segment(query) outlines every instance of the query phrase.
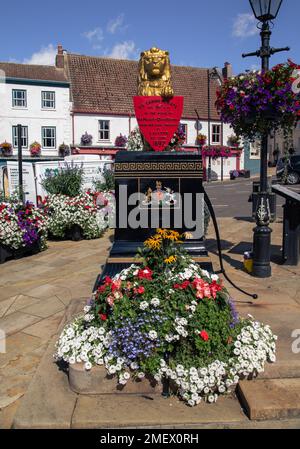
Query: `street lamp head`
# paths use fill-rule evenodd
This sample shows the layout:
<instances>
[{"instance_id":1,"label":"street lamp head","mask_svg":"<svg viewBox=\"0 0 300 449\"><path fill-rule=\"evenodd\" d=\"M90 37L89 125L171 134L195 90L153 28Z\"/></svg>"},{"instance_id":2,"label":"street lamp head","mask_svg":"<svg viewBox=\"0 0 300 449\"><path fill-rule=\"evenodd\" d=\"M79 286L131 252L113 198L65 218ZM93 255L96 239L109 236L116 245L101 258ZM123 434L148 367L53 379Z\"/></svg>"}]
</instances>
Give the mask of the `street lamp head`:
<instances>
[{"instance_id":1,"label":"street lamp head","mask_svg":"<svg viewBox=\"0 0 300 449\"><path fill-rule=\"evenodd\" d=\"M256 18L261 22L266 22L275 19L277 16L282 3L282 0L249 0L253 11Z\"/></svg>"}]
</instances>

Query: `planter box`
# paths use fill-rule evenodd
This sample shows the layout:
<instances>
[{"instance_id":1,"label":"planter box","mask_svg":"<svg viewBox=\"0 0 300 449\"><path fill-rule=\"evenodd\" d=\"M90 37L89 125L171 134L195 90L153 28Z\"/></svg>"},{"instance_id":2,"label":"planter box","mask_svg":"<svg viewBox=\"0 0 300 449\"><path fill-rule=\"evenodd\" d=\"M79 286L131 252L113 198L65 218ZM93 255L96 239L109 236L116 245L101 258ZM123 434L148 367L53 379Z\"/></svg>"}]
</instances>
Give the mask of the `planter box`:
<instances>
[{"instance_id":1,"label":"planter box","mask_svg":"<svg viewBox=\"0 0 300 449\"><path fill-rule=\"evenodd\" d=\"M66 231L66 239L74 241L79 241L83 240L83 235L81 227L78 225L73 225L71 228Z\"/></svg>"},{"instance_id":2,"label":"planter box","mask_svg":"<svg viewBox=\"0 0 300 449\"><path fill-rule=\"evenodd\" d=\"M95 395L104 394L152 394L162 394L162 385L155 382L151 382L146 378L139 380L134 380L130 379L125 386L119 385L115 376L108 375L106 368L103 366L97 366L88 371L84 369L84 365L80 363L81 364L69 364L69 383L71 390L79 394Z\"/></svg>"},{"instance_id":3,"label":"planter box","mask_svg":"<svg viewBox=\"0 0 300 449\"><path fill-rule=\"evenodd\" d=\"M16 250L0 244L0 264L4 263L7 259L19 259L25 256L30 255L37 254L41 249L40 245L40 241L38 241L29 247L23 247L19 249Z\"/></svg>"},{"instance_id":4,"label":"planter box","mask_svg":"<svg viewBox=\"0 0 300 449\"><path fill-rule=\"evenodd\" d=\"M63 237L59 237L52 235L54 234L49 233L48 238L52 239L53 240L66 240L79 241L84 239L81 227L78 225L73 225L73 226L65 231L65 236Z\"/></svg>"}]
</instances>

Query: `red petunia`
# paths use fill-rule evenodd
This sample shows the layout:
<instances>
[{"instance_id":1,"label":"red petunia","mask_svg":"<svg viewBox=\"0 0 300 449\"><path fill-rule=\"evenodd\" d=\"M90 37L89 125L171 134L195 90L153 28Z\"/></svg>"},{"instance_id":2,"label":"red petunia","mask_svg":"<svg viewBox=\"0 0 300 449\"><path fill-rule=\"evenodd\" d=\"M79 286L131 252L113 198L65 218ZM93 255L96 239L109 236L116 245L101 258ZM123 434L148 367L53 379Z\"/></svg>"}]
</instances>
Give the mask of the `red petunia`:
<instances>
[{"instance_id":1,"label":"red petunia","mask_svg":"<svg viewBox=\"0 0 300 449\"><path fill-rule=\"evenodd\" d=\"M207 332L204 330L202 330L199 335L204 341L208 341L209 340L209 336Z\"/></svg>"},{"instance_id":2,"label":"red petunia","mask_svg":"<svg viewBox=\"0 0 300 449\"><path fill-rule=\"evenodd\" d=\"M210 285L210 289L212 297L215 299L216 299L216 296L217 292L221 291L222 290L222 286L215 281L213 281Z\"/></svg>"},{"instance_id":3,"label":"red petunia","mask_svg":"<svg viewBox=\"0 0 300 449\"><path fill-rule=\"evenodd\" d=\"M134 293L137 294L143 294L145 292L145 288L143 286L139 286L139 287L134 289Z\"/></svg>"},{"instance_id":4,"label":"red petunia","mask_svg":"<svg viewBox=\"0 0 300 449\"><path fill-rule=\"evenodd\" d=\"M107 315L106 314L102 314L101 312L100 317L100 318L102 321L106 321L107 319Z\"/></svg>"},{"instance_id":5,"label":"red petunia","mask_svg":"<svg viewBox=\"0 0 300 449\"><path fill-rule=\"evenodd\" d=\"M112 280L109 276L106 276L104 280L105 284L107 285L112 284L113 281Z\"/></svg>"},{"instance_id":6,"label":"red petunia","mask_svg":"<svg viewBox=\"0 0 300 449\"><path fill-rule=\"evenodd\" d=\"M190 284L190 281L187 280L185 281L180 284L174 284L173 288L175 289L179 289L183 290L187 289Z\"/></svg>"},{"instance_id":7,"label":"red petunia","mask_svg":"<svg viewBox=\"0 0 300 449\"><path fill-rule=\"evenodd\" d=\"M146 269L140 269L138 272L137 276L139 279L143 279L152 280L152 275L153 271L148 268L144 268Z\"/></svg>"},{"instance_id":8,"label":"red petunia","mask_svg":"<svg viewBox=\"0 0 300 449\"><path fill-rule=\"evenodd\" d=\"M107 286L106 285L102 285L98 287L98 292L103 293L105 290Z\"/></svg>"}]
</instances>

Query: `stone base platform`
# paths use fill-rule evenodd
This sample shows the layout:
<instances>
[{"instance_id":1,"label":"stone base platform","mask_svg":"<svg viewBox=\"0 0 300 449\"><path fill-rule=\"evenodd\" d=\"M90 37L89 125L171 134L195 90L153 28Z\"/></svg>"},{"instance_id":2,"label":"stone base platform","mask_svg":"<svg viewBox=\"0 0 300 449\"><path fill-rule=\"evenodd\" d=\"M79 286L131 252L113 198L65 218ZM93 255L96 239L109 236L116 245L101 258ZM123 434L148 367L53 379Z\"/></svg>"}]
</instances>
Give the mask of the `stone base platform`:
<instances>
[{"instance_id":1,"label":"stone base platform","mask_svg":"<svg viewBox=\"0 0 300 449\"><path fill-rule=\"evenodd\" d=\"M187 406L176 397L164 398L152 390L141 381L138 393L135 387L134 394L129 383L129 389L121 393L113 392L117 384L104 378L106 393L98 394L78 394L75 390L83 392L79 379L72 380L72 369L70 379L74 392L70 387L68 377L53 361L54 347L57 335L50 342L47 350L14 418L13 427L20 429L56 429L85 428L91 429L120 428L231 428L237 429L256 428L300 428L300 379L262 379L241 383L238 389L238 394L244 409L235 395L221 397L214 405L203 403L193 408ZM72 301L58 331L59 335L64 325L82 310L82 301ZM92 392L94 378L85 392ZM82 371L78 365L76 374L85 376Z\"/></svg>"},{"instance_id":2,"label":"stone base platform","mask_svg":"<svg viewBox=\"0 0 300 449\"><path fill-rule=\"evenodd\" d=\"M247 414L251 420L269 420L273 419L277 420L295 418L300 418L300 378L295 379L258 379L251 382L243 381L239 383L237 394L246 411Z\"/></svg>"},{"instance_id":3,"label":"stone base platform","mask_svg":"<svg viewBox=\"0 0 300 449\"><path fill-rule=\"evenodd\" d=\"M162 394L162 385L155 382L151 382L147 379L139 380L134 380L130 379L125 386L119 385L115 376L109 376L105 367L101 366L97 366L88 371L86 371L83 364L74 364L69 366L69 371L68 375L69 379L69 384L72 391L79 394L91 395L120 394L141 394L145 395Z\"/></svg>"}]
</instances>

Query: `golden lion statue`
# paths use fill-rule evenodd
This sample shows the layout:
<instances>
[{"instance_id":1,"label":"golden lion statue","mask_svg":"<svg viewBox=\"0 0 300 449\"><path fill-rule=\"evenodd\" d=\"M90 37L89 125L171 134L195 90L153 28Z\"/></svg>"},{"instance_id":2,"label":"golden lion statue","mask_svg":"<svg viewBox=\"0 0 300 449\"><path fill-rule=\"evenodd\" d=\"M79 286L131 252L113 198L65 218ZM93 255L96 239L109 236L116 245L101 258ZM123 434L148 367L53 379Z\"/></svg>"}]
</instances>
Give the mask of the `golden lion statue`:
<instances>
[{"instance_id":1,"label":"golden lion statue","mask_svg":"<svg viewBox=\"0 0 300 449\"><path fill-rule=\"evenodd\" d=\"M174 96L174 92L171 83L170 61L169 56L169 52L161 50L153 46L150 50L142 52L139 63L138 90L138 95L143 96L155 96L170 97Z\"/></svg>"}]
</instances>

